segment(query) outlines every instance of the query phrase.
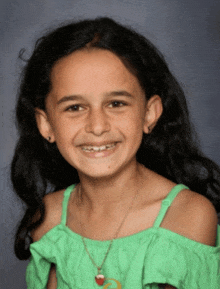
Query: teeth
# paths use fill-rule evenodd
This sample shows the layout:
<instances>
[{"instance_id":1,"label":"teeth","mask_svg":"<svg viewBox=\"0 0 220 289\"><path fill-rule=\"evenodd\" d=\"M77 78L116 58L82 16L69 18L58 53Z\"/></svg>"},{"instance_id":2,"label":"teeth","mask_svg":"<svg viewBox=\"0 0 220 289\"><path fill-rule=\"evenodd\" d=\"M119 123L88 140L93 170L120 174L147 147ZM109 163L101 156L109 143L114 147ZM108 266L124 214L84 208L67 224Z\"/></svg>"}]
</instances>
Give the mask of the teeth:
<instances>
[{"instance_id":1,"label":"teeth","mask_svg":"<svg viewBox=\"0 0 220 289\"><path fill-rule=\"evenodd\" d=\"M97 146L88 146L82 147L82 150L87 151L92 151L99 152L104 150L113 148L115 145L116 144L107 144L109 145L104 145L99 147Z\"/></svg>"},{"instance_id":2,"label":"teeth","mask_svg":"<svg viewBox=\"0 0 220 289\"><path fill-rule=\"evenodd\" d=\"M97 146L93 147L93 150L96 151L100 151L101 149L101 147L95 147Z\"/></svg>"}]
</instances>

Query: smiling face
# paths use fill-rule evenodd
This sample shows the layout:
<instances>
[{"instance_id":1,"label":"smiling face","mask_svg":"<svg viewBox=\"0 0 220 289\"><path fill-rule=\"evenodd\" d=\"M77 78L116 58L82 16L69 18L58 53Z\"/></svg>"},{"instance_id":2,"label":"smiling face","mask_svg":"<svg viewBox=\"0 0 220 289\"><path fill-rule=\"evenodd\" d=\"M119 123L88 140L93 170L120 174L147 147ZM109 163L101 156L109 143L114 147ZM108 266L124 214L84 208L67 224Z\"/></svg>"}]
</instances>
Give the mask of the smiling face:
<instances>
[{"instance_id":1,"label":"smiling face","mask_svg":"<svg viewBox=\"0 0 220 289\"><path fill-rule=\"evenodd\" d=\"M131 166L136 165L136 153L141 143L143 132L148 133L148 126L153 123L152 113L148 113L148 108L146 98L137 78L132 74L128 70L116 55L107 50L94 49L77 51L66 57L59 60L52 69L51 78L52 88L46 100L46 113L38 109L36 116L38 127L42 135L46 138L51 136L51 142L55 141L60 152L65 159L82 174L96 178L110 176L117 173L127 166ZM154 99L159 100L159 96Z\"/></svg>"}]
</instances>

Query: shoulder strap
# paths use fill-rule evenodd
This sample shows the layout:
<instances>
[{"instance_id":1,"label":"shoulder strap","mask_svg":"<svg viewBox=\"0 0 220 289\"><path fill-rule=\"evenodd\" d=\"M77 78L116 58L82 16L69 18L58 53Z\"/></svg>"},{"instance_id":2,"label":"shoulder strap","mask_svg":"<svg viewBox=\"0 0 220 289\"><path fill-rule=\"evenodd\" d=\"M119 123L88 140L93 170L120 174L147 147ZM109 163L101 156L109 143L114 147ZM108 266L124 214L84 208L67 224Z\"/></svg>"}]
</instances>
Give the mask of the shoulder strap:
<instances>
[{"instance_id":1,"label":"shoulder strap","mask_svg":"<svg viewBox=\"0 0 220 289\"><path fill-rule=\"evenodd\" d=\"M168 209L172 203L174 199L177 195L178 193L184 189L189 189L188 187L182 184L179 184L172 188L172 189L167 196L162 202L161 208L159 213L154 223L153 227L154 227L158 228L160 225Z\"/></svg>"},{"instance_id":2,"label":"shoulder strap","mask_svg":"<svg viewBox=\"0 0 220 289\"><path fill-rule=\"evenodd\" d=\"M66 225L67 213L68 202L71 194L75 187L75 184L74 184L70 186L65 190L62 204L62 211L61 224Z\"/></svg>"}]
</instances>

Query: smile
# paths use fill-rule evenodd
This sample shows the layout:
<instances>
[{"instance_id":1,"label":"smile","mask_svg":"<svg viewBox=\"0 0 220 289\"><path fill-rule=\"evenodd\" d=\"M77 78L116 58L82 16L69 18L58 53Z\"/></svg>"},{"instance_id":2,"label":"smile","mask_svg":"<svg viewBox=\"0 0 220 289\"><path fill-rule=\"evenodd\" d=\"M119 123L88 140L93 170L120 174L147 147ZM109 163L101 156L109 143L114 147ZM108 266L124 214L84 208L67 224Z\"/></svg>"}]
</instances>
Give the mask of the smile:
<instances>
[{"instance_id":1,"label":"smile","mask_svg":"<svg viewBox=\"0 0 220 289\"><path fill-rule=\"evenodd\" d=\"M83 146L82 149L83 151L92 152L100 152L102 151L111 149L115 147L116 145L116 143L111 143L113 144L109 144L100 146Z\"/></svg>"}]
</instances>

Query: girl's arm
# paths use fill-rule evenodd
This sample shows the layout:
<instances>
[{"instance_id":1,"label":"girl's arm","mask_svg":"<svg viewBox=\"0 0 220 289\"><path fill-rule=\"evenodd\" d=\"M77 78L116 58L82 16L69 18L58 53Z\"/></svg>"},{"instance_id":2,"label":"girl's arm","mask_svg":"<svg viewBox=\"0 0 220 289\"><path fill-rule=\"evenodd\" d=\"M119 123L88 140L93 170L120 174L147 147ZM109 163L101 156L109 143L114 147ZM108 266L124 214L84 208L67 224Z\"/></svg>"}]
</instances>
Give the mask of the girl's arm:
<instances>
[{"instance_id":1,"label":"girl's arm","mask_svg":"<svg viewBox=\"0 0 220 289\"><path fill-rule=\"evenodd\" d=\"M47 233L48 231L61 222L62 206L63 195L63 191L62 191L46 195L43 200L45 205L45 218L43 222L38 228L31 232L31 235L34 242L39 241L43 235ZM57 287L56 269L54 264L51 264L51 267L48 279L47 288L48 289L56 289ZM35 218L39 220L39 214L36 214Z\"/></svg>"},{"instance_id":2,"label":"girl's arm","mask_svg":"<svg viewBox=\"0 0 220 289\"><path fill-rule=\"evenodd\" d=\"M49 276L47 285L47 289L55 289L57 288L57 284L56 271L54 263L53 265L52 263Z\"/></svg>"},{"instance_id":3,"label":"girl's arm","mask_svg":"<svg viewBox=\"0 0 220 289\"><path fill-rule=\"evenodd\" d=\"M170 220L164 227L188 238L207 245L210 246L215 246L216 240L216 230L218 222L218 218L214 207L210 201L203 196L196 193L190 191L186 191L188 198L186 198L186 202L182 201L169 209L171 218L170 222L171 226L169 227L168 225ZM165 289L175 289L177 288L167 284L161 284L158 288ZM172 220L176 220L176 224L175 228L173 228ZM184 197L184 194L181 195Z\"/></svg>"}]
</instances>

